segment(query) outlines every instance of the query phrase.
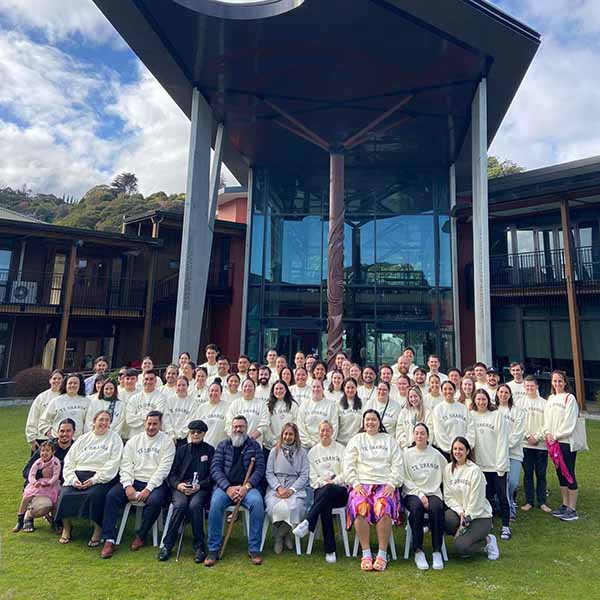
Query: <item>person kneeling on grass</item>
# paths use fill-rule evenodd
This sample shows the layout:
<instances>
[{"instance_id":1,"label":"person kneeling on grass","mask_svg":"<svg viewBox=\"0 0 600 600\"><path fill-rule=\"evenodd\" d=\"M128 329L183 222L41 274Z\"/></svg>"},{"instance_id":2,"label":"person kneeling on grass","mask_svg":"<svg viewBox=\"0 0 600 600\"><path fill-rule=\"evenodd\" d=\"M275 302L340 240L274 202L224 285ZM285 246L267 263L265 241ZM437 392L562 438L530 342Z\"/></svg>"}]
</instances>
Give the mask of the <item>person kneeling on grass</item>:
<instances>
[{"instance_id":1,"label":"person kneeling on grass","mask_svg":"<svg viewBox=\"0 0 600 600\"><path fill-rule=\"evenodd\" d=\"M37 497L42 497L48 500L51 508L56 503L60 490L60 482L61 466L60 462L54 455L54 446L51 442L45 441L40 445L40 457L33 464L29 472L28 483L23 492L22 498L17 515L17 522L13 530L15 534L23 529L26 510L30 504ZM41 471L41 478L36 477Z\"/></svg>"},{"instance_id":2,"label":"person kneeling on grass","mask_svg":"<svg viewBox=\"0 0 600 600\"><path fill-rule=\"evenodd\" d=\"M456 437L452 443L451 448L451 462L445 467L443 479L444 500L447 507L445 514L445 527L447 534L455 536L455 548L460 557L468 557L485 548L489 560L496 560L500 556L496 538L490 532L492 528L492 508L486 497L486 480L481 468L472 461L472 450L468 441L462 437Z\"/></svg>"},{"instance_id":3,"label":"person kneeling on grass","mask_svg":"<svg viewBox=\"0 0 600 600\"><path fill-rule=\"evenodd\" d=\"M175 447L169 436L161 431L162 415L161 411L151 411L146 415L144 423L145 431L135 435L125 445L120 466L120 481L113 486L107 494L102 527L102 537L105 541L100 557L106 559L111 558L115 551L115 542L117 534L116 524L119 510L129 502L140 502L144 504L141 525L131 545L131 551L138 551L145 543L145 537L158 517L168 495L169 490L165 480L169 474L175 455Z\"/></svg>"},{"instance_id":4,"label":"person kneeling on grass","mask_svg":"<svg viewBox=\"0 0 600 600\"><path fill-rule=\"evenodd\" d=\"M401 452L395 439L385 431L379 413L373 409L368 409L364 413L360 432L349 440L344 457L343 479L352 487L349 496L347 511L347 523L348 529L354 521L356 534L359 538L362 550L361 569L367 571L384 571L387 565L387 549L393 523L398 523L400 519L401 502L398 488L402 486L402 477L403 465ZM373 561L370 548L370 524L375 524L379 547L377 558Z\"/></svg>"},{"instance_id":5,"label":"person kneeling on grass","mask_svg":"<svg viewBox=\"0 0 600 600\"><path fill-rule=\"evenodd\" d=\"M261 547L264 516L264 505L262 496L258 489L265 475L265 464L263 451L259 444L247 435L247 419L239 414L232 421L230 436L217 445L211 467L211 476L215 484L211 500L208 521L208 555L204 563L209 568L216 564L223 539L223 523L225 510L238 502L249 512L248 554L253 565L262 565ZM252 458L256 460L249 480L244 484L245 477Z\"/></svg>"}]
</instances>

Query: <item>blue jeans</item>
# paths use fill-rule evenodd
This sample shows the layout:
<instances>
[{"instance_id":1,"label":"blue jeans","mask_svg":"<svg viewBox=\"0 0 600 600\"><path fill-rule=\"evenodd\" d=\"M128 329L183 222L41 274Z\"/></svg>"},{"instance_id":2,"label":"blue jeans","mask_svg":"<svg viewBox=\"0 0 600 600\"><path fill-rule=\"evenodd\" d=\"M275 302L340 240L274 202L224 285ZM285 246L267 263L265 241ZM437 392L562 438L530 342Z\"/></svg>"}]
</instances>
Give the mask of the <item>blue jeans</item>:
<instances>
[{"instance_id":1,"label":"blue jeans","mask_svg":"<svg viewBox=\"0 0 600 600\"><path fill-rule=\"evenodd\" d=\"M516 505L513 499L515 490L517 489L519 483L521 467L521 462L510 457L510 470L508 474L508 478L507 490L510 509L510 513L512 517L516 516Z\"/></svg>"},{"instance_id":2,"label":"blue jeans","mask_svg":"<svg viewBox=\"0 0 600 600\"><path fill-rule=\"evenodd\" d=\"M216 488L213 492L211 500L208 521L208 551L216 554L219 550L222 542L224 517L225 510L234 503L222 489ZM262 533L264 518L264 504L263 499L259 491L255 489L250 489L242 501L241 505L248 510L250 519L250 533L248 543L248 551L252 553L256 553L260 552L262 537Z\"/></svg>"}]
</instances>

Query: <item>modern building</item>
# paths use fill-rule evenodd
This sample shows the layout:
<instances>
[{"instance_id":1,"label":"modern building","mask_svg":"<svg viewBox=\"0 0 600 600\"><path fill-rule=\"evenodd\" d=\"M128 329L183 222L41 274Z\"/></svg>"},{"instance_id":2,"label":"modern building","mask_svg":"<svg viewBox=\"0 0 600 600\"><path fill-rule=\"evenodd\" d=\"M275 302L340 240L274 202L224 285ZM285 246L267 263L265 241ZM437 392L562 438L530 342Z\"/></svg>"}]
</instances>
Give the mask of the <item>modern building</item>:
<instances>
[{"instance_id":1,"label":"modern building","mask_svg":"<svg viewBox=\"0 0 600 600\"><path fill-rule=\"evenodd\" d=\"M173 351L198 349L210 263L193 260L209 253L212 243L216 190L222 160L249 191L241 347L256 358L271 346L290 354L297 348L315 349L331 358L342 347L364 361L392 360L407 343L416 346L419 362L430 352L441 353L445 366L460 359L459 296L456 224L451 215L457 190L473 190L474 342L478 358L492 362L492 327L488 257L487 150L540 43L538 33L483 0L453 0L425 2L418 0L270 0L266 2L195 0L94 0L99 7L191 121L188 180Z\"/></svg>"}]
</instances>

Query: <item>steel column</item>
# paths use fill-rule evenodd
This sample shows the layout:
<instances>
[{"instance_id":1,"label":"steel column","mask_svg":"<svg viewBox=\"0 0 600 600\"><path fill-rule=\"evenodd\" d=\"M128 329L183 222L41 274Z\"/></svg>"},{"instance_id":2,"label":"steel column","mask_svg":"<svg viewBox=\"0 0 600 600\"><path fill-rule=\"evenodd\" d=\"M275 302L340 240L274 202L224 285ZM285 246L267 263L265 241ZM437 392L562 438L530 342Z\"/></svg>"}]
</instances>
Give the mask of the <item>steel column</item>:
<instances>
[{"instance_id":1,"label":"steel column","mask_svg":"<svg viewBox=\"0 0 600 600\"><path fill-rule=\"evenodd\" d=\"M458 255L457 242L457 217L451 216L450 221L451 257L451 274L453 305L454 337L454 365L462 366L461 357L460 318L459 275ZM456 205L456 181L455 166L453 163L449 169L449 187L450 209L452 215L452 211Z\"/></svg>"},{"instance_id":2,"label":"steel column","mask_svg":"<svg viewBox=\"0 0 600 600\"><path fill-rule=\"evenodd\" d=\"M251 167L248 172L247 193L247 206L246 229L245 246L242 306L240 344L240 354L246 353L246 334L247 324L248 294L249 286L252 232L253 198L253 170Z\"/></svg>"}]
</instances>

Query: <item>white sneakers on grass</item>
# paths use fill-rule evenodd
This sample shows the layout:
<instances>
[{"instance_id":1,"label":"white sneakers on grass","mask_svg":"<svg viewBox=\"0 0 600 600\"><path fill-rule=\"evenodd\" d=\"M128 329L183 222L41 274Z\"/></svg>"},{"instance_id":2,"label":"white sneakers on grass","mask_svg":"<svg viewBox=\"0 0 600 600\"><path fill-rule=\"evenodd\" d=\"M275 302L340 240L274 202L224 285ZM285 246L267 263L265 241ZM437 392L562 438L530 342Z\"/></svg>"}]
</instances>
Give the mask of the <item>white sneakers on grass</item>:
<instances>
[{"instance_id":1,"label":"white sneakers on grass","mask_svg":"<svg viewBox=\"0 0 600 600\"><path fill-rule=\"evenodd\" d=\"M444 569L444 563L443 558L441 552L434 552L432 556L432 566L434 570L440 570Z\"/></svg>"},{"instance_id":2,"label":"white sneakers on grass","mask_svg":"<svg viewBox=\"0 0 600 600\"><path fill-rule=\"evenodd\" d=\"M336 563L336 553L334 552L332 553L326 553L325 558L325 560L326 562L331 564Z\"/></svg>"},{"instance_id":3,"label":"white sneakers on grass","mask_svg":"<svg viewBox=\"0 0 600 600\"><path fill-rule=\"evenodd\" d=\"M307 520L306 519L302 521L292 530L292 533L300 538L302 538L306 536L309 532L309 524Z\"/></svg>"},{"instance_id":4,"label":"white sneakers on grass","mask_svg":"<svg viewBox=\"0 0 600 600\"><path fill-rule=\"evenodd\" d=\"M498 546L496 538L493 534L488 534L488 540L487 544L485 548L486 553L489 560L497 560L500 555Z\"/></svg>"},{"instance_id":5,"label":"white sneakers on grass","mask_svg":"<svg viewBox=\"0 0 600 600\"><path fill-rule=\"evenodd\" d=\"M420 550L415 552L414 560L416 565L419 570L427 570L429 569L429 565L425 555L423 551Z\"/></svg>"}]
</instances>

